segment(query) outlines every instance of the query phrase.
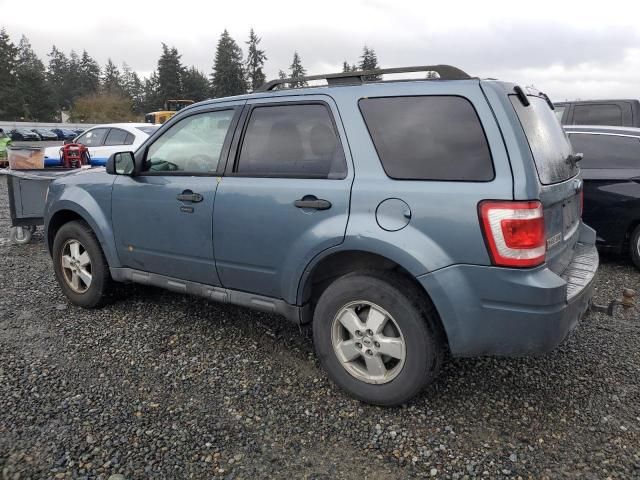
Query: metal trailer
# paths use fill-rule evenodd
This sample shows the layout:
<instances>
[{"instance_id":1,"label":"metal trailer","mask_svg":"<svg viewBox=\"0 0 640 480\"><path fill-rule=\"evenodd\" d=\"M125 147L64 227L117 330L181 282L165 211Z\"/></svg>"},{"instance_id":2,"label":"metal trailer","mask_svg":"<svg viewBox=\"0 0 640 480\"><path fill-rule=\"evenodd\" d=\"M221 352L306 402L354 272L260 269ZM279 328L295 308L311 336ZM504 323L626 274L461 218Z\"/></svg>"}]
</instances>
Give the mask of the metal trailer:
<instances>
[{"instance_id":1,"label":"metal trailer","mask_svg":"<svg viewBox=\"0 0 640 480\"><path fill-rule=\"evenodd\" d=\"M0 175L5 175L8 193L10 216L11 220L10 239L15 244L25 244L29 243L37 227L44 224L44 211L47 191L50 183L60 177L78 171L78 169L53 168L45 169L23 170L0 170Z\"/></svg>"}]
</instances>

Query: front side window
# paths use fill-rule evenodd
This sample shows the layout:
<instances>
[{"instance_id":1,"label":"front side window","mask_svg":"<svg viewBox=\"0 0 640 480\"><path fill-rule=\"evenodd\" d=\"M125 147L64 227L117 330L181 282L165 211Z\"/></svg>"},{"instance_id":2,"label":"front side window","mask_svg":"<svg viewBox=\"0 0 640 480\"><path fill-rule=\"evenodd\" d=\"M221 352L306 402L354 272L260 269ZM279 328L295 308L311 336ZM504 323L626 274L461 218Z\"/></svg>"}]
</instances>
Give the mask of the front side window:
<instances>
[{"instance_id":1,"label":"front side window","mask_svg":"<svg viewBox=\"0 0 640 480\"><path fill-rule=\"evenodd\" d=\"M475 181L491 181L494 177L492 158L480 120L473 106L467 99L456 96L421 96L417 97L389 97L360 99L359 106L385 172L390 178L408 180Z\"/></svg>"},{"instance_id":2,"label":"front side window","mask_svg":"<svg viewBox=\"0 0 640 480\"><path fill-rule=\"evenodd\" d=\"M580 164L581 169L597 169L601 168L614 169L635 169L640 167L640 139L636 137L630 137L615 135L574 133L570 133L569 137L575 151L583 153L584 157Z\"/></svg>"},{"instance_id":3,"label":"front side window","mask_svg":"<svg viewBox=\"0 0 640 480\"><path fill-rule=\"evenodd\" d=\"M105 138L109 129L105 128L96 128L88 131L83 134L78 138L76 142L84 145L90 147L103 146Z\"/></svg>"},{"instance_id":4,"label":"front side window","mask_svg":"<svg viewBox=\"0 0 640 480\"><path fill-rule=\"evenodd\" d=\"M235 171L239 174L249 176L316 178L340 179L346 176L346 165L344 153L333 124L328 108L322 104L298 104L257 107L253 109L246 129L242 146Z\"/></svg>"},{"instance_id":5,"label":"front side window","mask_svg":"<svg viewBox=\"0 0 640 480\"><path fill-rule=\"evenodd\" d=\"M621 126L623 125L622 114L622 109L617 104L589 104L585 105L574 105L573 124L578 125L598 125Z\"/></svg>"},{"instance_id":6,"label":"front side window","mask_svg":"<svg viewBox=\"0 0 640 480\"><path fill-rule=\"evenodd\" d=\"M183 172L212 174L216 172L225 140L234 115L235 110L223 110L192 115L175 124L163 134L149 147L146 158L144 170L151 172Z\"/></svg>"}]
</instances>

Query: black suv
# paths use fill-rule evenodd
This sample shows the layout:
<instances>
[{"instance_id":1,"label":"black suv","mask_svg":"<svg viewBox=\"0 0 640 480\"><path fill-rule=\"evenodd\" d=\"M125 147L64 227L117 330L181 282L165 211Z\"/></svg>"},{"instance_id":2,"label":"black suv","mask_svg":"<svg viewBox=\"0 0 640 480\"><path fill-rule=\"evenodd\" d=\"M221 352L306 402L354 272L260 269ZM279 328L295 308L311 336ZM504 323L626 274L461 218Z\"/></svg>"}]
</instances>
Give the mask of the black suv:
<instances>
[{"instance_id":1,"label":"black suv","mask_svg":"<svg viewBox=\"0 0 640 480\"><path fill-rule=\"evenodd\" d=\"M560 102L554 104L556 114L563 125L600 125L617 126L640 127L640 101L633 99L619 99L617 100L600 100Z\"/></svg>"}]
</instances>

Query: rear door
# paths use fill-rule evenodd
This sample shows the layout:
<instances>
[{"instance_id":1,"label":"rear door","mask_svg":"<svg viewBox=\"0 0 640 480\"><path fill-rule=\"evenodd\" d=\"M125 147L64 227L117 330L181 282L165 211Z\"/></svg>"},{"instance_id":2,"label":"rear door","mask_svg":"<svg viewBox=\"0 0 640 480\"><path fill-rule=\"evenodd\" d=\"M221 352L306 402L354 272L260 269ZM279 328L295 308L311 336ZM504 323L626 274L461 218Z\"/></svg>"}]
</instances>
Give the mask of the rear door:
<instances>
[{"instance_id":1,"label":"rear door","mask_svg":"<svg viewBox=\"0 0 640 480\"><path fill-rule=\"evenodd\" d=\"M554 112L543 98L533 95L527 96L530 104L525 106L517 95L510 95L511 102L517 114L527 139L534 161L540 185L540 200L543 204L547 242L547 266L556 273L563 272L573 257L573 251L578 239L581 213L581 202L582 182L577 164L571 158L573 150L564 131L558 122Z\"/></svg>"},{"instance_id":2,"label":"rear door","mask_svg":"<svg viewBox=\"0 0 640 480\"><path fill-rule=\"evenodd\" d=\"M225 176L219 183L214 211L214 240L216 265L223 287L284 299L290 302L296 301L291 279L298 278L307 264L320 252L343 241L348 218L352 172L347 167L344 132L339 124L336 106L329 97L320 95L266 99L255 99L248 102L244 113L245 123L234 142L237 146L236 155L229 158Z\"/></svg>"}]
</instances>

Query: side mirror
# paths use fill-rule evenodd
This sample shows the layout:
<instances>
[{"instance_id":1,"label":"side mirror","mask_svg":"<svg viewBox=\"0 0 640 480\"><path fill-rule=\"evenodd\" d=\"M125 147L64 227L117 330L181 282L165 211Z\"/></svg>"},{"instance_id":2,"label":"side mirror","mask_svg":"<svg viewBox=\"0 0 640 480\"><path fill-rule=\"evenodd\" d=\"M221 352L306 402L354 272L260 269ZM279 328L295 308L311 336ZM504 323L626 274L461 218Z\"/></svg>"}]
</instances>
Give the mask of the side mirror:
<instances>
[{"instance_id":1,"label":"side mirror","mask_svg":"<svg viewBox=\"0 0 640 480\"><path fill-rule=\"evenodd\" d=\"M133 176L135 168L135 160L134 153L130 151L125 152L120 152L112 154L107 161L106 166L106 170L108 174Z\"/></svg>"}]
</instances>

